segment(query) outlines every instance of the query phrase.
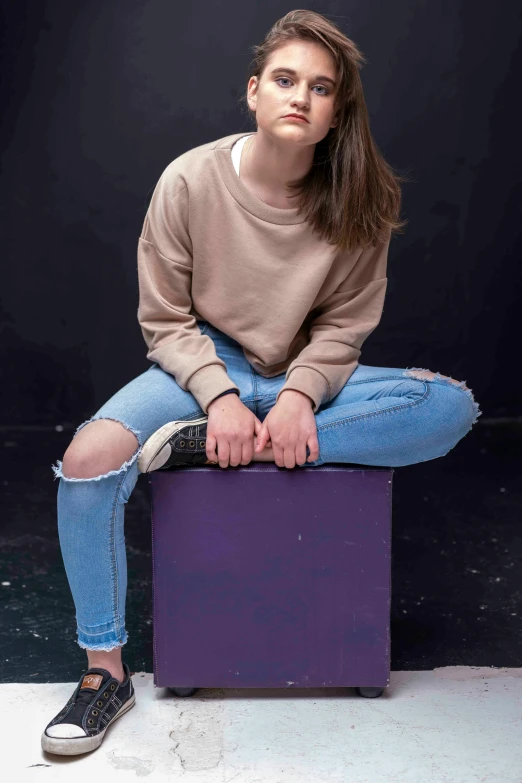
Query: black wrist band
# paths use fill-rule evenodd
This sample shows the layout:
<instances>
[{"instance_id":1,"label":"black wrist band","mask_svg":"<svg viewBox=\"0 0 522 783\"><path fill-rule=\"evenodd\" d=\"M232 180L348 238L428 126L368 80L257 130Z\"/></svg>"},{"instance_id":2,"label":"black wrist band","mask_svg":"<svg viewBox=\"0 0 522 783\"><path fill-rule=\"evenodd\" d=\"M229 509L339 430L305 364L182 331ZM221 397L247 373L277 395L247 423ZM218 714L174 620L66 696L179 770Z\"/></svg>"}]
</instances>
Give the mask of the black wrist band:
<instances>
[{"instance_id":1,"label":"black wrist band","mask_svg":"<svg viewBox=\"0 0 522 783\"><path fill-rule=\"evenodd\" d=\"M225 391L212 400L212 402L217 399L225 395L232 393L234 393L240 396L240 394L238 390L236 389L230 389Z\"/></svg>"}]
</instances>

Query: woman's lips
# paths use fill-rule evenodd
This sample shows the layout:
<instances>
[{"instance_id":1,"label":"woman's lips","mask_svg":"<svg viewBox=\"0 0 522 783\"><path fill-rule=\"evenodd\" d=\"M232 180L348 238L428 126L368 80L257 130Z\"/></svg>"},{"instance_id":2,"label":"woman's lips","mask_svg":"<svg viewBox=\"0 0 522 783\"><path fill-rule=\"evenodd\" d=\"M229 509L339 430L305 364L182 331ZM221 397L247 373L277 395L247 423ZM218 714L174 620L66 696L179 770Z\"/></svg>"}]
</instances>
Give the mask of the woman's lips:
<instances>
[{"instance_id":1,"label":"woman's lips","mask_svg":"<svg viewBox=\"0 0 522 783\"><path fill-rule=\"evenodd\" d=\"M308 121L305 119L298 117L294 115L287 115L283 117L285 118L283 119L288 119L295 120L295 121L307 123Z\"/></svg>"}]
</instances>

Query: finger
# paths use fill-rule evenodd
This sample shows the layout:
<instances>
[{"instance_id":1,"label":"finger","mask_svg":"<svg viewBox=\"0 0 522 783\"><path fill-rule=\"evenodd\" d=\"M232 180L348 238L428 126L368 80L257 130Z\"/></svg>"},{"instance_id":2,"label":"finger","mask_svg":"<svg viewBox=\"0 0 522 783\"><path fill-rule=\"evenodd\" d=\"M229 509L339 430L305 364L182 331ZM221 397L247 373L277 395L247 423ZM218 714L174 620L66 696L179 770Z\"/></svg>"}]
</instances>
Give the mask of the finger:
<instances>
[{"instance_id":1,"label":"finger","mask_svg":"<svg viewBox=\"0 0 522 783\"><path fill-rule=\"evenodd\" d=\"M261 452L265 447L266 443L268 439L268 431L266 425L262 424L261 429L257 436L257 441L256 452Z\"/></svg>"},{"instance_id":2,"label":"finger","mask_svg":"<svg viewBox=\"0 0 522 783\"><path fill-rule=\"evenodd\" d=\"M242 443L239 441L232 441L230 444L230 455L229 462L230 466L237 467L241 463L242 457Z\"/></svg>"},{"instance_id":3,"label":"finger","mask_svg":"<svg viewBox=\"0 0 522 783\"><path fill-rule=\"evenodd\" d=\"M229 464L230 450L229 442L225 439L220 439L218 442L218 456L219 464L221 468L227 468Z\"/></svg>"},{"instance_id":4,"label":"finger","mask_svg":"<svg viewBox=\"0 0 522 783\"><path fill-rule=\"evenodd\" d=\"M262 448L256 448L260 442L260 437L262 433L266 428L262 422L255 416L255 435L253 443L253 452L257 452L262 451Z\"/></svg>"},{"instance_id":5,"label":"finger","mask_svg":"<svg viewBox=\"0 0 522 783\"><path fill-rule=\"evenodd\" d=\"M279 467L285 467L284 460L284 454L283 449L275 445L272 445L275 464Z\"/></svg>"},{"instance_id":6,"label":"finger","mask_svg":"<svg viewBox=\"0 0 522 783\"><path fill-rule=\"evenodd\" d=\"M263 422L264 430L266 434L266 439L264 443L264 448L271 448L272 445L270 433L267 426L265 422Z\"/></svg>"},{"instance_id":7,"label":"finger","mask_svg":"<svg viewBox=\"0 0 522 783\"><path fill-rule=\"evenodd\" d=\"M309 437L307 444L310 451L310 454L307 459L308 462L312 462L319 459L319 445L318 440L316 435L314 435Z\"/></svg>"},{"instance_id":8,"label":"finger","mask_svg":"<svg viewBox=\"0 0 522 783\"><path fill-rule=\"evenodd\" d=\"M206 451L207 459L217 463L218 459L217 452L217 443L216 438L212 435L207 434L206 441Z\"/></svg>"},{"instance_id":9,"label":"finger","mask_svg":"<svg viewBox=\"0 0 522 783\"><path fill-rule=\"evenodd\" d=\"M242 453L241 464L245 465L249 464L252 460L254 450L255 442L253 438L250 442L246 442L242 444Z\"/></svg>"},{"instance_id":10,"label":"finger","mask_svg":"<svg viewBox=\"0 0 522 783\"><path fill-rule=\"evenodd\" d=\"M251 460L256 448L258 435L262 428L262 423L254 413L254 433L251 444L251 453L250 460ZM243 457L242 458L242 464L247 464L243 462L245 456L245 452L244 443L242 450Z\"/></svg>"},{"instance_id":11,"label":"finger","mask_svg":"<svg viewBox=\"0 0 522 783\"><path fill-rule=\"evenodd\" d=\"M291 469L295 467L296 461L295 447L288 447L284 449L284 464L287 469Z\"/></svg>"},{"instance_id":12,"label":"finger","mask_svg":"<svg viewBox=\"0 0 522 783\"><path fill-rule=\"evenodd\" d=\"M263 451L268 435L266 424L261 424L261 427L257 435L256 443L257 447L256 451Z\"/></svg>"},{"instance_id":13,"label":"finger","mask_svg":"<svg viewBox=\"0 0 522 783\"><path fill-rule=\"evenodd\" d=\"M301 441L296 447L295 453L296 455L296 462L298 465L302 465L306 463L306 442Z\"/></svg>"}]
</instances>

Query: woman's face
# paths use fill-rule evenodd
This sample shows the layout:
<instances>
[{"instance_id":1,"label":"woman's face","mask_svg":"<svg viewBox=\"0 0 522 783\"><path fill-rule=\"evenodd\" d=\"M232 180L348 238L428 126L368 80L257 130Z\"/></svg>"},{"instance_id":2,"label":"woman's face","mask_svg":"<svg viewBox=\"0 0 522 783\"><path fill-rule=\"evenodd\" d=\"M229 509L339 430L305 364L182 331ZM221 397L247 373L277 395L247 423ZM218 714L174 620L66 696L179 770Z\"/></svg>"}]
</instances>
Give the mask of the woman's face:
<instances>
[{"instance_id":1,"label":"woman's face","mask_svg":"<svg viewBox=\"0 0 522 783\"><path fill-rule=\"evenodd\" d=\"M255 112L257 126L269 135L278 139L304 145L314 144L325 138L331 126L335 128L334 103L337 86L326 78L336 82L335 62L329 51L319 43L296 40L279 47L270 57L260 79L253 77L249 80L247 97L250 108ZM304 115L308 122L284 118L289 112ZM284 69L292 69L296 73L289 73Z\"/></svg>"}]
</instances>

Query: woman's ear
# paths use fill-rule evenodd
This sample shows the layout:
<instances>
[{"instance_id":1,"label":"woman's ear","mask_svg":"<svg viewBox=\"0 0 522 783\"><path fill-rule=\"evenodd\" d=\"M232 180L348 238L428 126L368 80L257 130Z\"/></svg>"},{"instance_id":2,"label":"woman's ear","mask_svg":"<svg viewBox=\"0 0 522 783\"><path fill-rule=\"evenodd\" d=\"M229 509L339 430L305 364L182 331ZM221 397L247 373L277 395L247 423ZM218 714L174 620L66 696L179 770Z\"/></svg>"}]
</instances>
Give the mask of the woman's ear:
<instances>
[{"instance_id":1,"label":"woman's ear","mask_svg":"<svg viewBox=\"0 0 522 783\"><path fill-rule=\"evenodd\" d=\"M257 86L258 86L257 77L253 76L250 80L247 88L248 104L251 110L255 110Z\"/></svg>"}]
</instances>

